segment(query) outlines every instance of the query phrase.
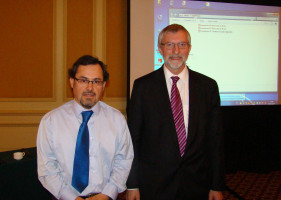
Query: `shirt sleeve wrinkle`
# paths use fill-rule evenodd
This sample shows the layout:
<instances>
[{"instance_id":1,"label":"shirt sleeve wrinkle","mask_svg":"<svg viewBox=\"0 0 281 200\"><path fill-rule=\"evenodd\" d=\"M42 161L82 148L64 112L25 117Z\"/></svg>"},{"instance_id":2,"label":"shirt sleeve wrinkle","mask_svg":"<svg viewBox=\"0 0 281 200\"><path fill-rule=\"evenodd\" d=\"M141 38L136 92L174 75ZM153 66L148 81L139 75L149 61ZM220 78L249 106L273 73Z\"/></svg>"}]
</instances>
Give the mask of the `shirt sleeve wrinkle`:
<instances>
[{"instance_id":1,"label":"shirt sleeve wrinkle","mask_svg":"<svg viewBox=\"0 0 281 200\"><path fill-rule=\"evenodd\" d=\"M47 115L43 117L39 126L38 134L37 139L37 148L38 170L38 177L43 186L53 194L56 198L60 198L61 194L66 186L63 179L62 172L62 171L58 163L54 154L52 146L53 145L52 132L53 134L52 125L52 118L49 113ZM78 195L73 195L76 196Z\"/></svg>"},{"instance_id":2,"label":"shirt sleeve wrinkle","mask_svg":"<svg viewBox=\"0 0 281 200\"><path fill-rule=\"evenodd\" d=\"M133 151L132 144L128 128L126 122L123 118L121 130L122 128L122 130L118 140L118 145L116 154L114 158L113 167L111 175L110 182L118 188L118 193L122 192L126 189L126 185L125 184L128 177L129 171L130 170L133 158Z\"/></svg>"}]
</instances>

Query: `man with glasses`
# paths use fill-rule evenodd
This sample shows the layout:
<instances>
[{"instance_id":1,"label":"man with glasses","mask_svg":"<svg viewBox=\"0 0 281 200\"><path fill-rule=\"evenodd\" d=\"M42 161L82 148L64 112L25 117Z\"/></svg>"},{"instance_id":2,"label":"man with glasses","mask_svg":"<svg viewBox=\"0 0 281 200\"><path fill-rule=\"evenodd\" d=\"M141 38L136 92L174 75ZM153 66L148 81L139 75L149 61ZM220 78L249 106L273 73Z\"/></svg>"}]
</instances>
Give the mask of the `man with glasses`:
<instances>
[{"instance_id":1,"label":"man with glasses","mask_svg":"<svg viewBox=\"0 0 281 200\"><path fill-rule=\"evenodd\" d=\"M220 101L217 83L212 79L188 68L185 64L191 49L191 40L189 32L182 26L177 24L172 24L163 29L160 33L158 39L158 49L164 60L164 64L160 69L135 80L130 102L128 116L128 124L133 142L135 155L131 171L127 183L128 188L126 200L223 200L222 191L224 187L223 144L220 111Z\"/></svg>"},{"instance_id":2,"label":"man with glasses","mask_svg":"<svg viewBox=\"0 0 281 200\"><path fill-rule=\"evenodd\" d=\"M116 199L118 194L126 189L125 184L130 170L133 157L133 149L130 134L124 116L117 110L100 101L106 85L109 75L103 62L91 56L87 55L79 58L74 64L72 68L69 72L70 80L70 85L73 91L74 100L70 101L46 114L41 120L38 132L37 141L38 171L38 176L41 183L55 198L65 200L79 200L83 199L94 200L103 200Z\"/></svg>"}]
</instances>

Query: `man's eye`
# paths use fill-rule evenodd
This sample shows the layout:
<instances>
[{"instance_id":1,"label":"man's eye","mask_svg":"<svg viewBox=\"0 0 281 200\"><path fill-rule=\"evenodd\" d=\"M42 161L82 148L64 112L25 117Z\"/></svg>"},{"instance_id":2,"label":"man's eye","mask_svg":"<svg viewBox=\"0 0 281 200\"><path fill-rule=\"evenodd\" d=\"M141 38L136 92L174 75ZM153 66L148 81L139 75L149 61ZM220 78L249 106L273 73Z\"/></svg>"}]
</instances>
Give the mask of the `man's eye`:
<instances>
[{"instance_id":1,"label":"man's eye","mask_svg":"<svg viewBox=\"0 0 281 200\"><path fill-rule=\"evenodd\" d=\"M186 43L179 43L179 46L182 47L186 47Z\"/></svg>"},{"instance_id":2,"label":"man's eye","mask_svg":"<svg viewBox=\"0 0 281 200\"><path fill-rule=\"evenodd\" d=\"M173 43L167 43L166 46L168 47L172 47L173 45Z\"/></svg>"},{"instance_id":3,"label":"man's eye","mask_svg":"<svg viewBox=\"0 0 281 200\"><path fill-rule=\"evenodd\" d=\"M88 81L84 79L81 79L81 80L82 83L86 83Z\"/></svg>"},{"instance_id":4,"label":"man's eye","mask_svg":"<svg viewBox=\"0 0 281 200\"><path fill-rule=\"evenodd\" d=\"M102 85L103 83L103 81L99 80L98 80L94 82L98 85Z\"/></svg>"}]
</instances>

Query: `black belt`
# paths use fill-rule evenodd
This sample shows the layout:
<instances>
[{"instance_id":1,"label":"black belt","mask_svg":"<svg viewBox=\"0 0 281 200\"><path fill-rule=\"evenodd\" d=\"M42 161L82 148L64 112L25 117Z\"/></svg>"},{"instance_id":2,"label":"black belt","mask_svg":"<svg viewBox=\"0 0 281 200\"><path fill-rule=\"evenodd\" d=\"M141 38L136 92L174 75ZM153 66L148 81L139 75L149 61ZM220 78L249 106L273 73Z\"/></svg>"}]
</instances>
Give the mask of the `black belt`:
<instances>
[{"instance_id":1,"label":"black belt","mask_svg":"<svg viewBox=\"0 0 281 200\"><path fill-rule=\"evenodd\" d=\"M96 195L101 194L99 193L94 193L84 196L79 196L84 199L95 196ZM111 200L113 199L109 197L109 200Z\"/></svg>"},{"instance_id":2,"label":"black belt","mask_svg":"<svg viewBox=\"0 0 281 200\"><path fill-rule=\"evenodd\" d=\"M84 199L95 196L96 195L100 193L94 193L84 196L79 196Z\"/></svg>"}]
</instances>

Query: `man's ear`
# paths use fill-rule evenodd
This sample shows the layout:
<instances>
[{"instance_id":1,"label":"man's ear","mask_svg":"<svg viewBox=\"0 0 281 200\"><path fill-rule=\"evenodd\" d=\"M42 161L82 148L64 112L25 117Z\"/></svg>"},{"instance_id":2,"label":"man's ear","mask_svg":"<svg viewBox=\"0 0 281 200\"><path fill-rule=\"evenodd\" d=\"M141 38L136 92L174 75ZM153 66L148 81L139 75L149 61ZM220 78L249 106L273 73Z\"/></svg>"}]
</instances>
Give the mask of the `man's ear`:
<instances>
[{"instance_id":1,"label":"man's ear","mask_svg":"<svg viewBox=\"0 0 281 200\"><path fill-rule=\"evenodd\" d=\"M190 43L189 48L189 53L191 50L192 45Z\"/></svg>"},{"instance_id":2,"label":"man's ear","mask_svg":"<svg viewBox=\"0 0 281 200\"><path fill-rule=\"evenodd\" d=\"M158 50L161 55L163 56L163 53L161 47L158 46Z\"/></svg>"},{"instance_id":3,"label":"man's ear","mask_svg":"<svg viewBox=\"0 0 281 200\"><path fill-rule=\"evenodd\" d=\"M70 86L73 90L74 84L74 79L73 78L69 78Z\"/></svg>"},{"instance_id":4,"label":"man's ear","mask_svg":"<svg viewBox=\"0 0 281 200\"><path fill-rule=\"evenodd\" d=\"M105 80L103 83L103 87L105 87L107 82Z\"/></svg>"}]
</instances>

